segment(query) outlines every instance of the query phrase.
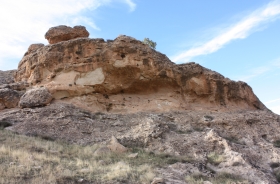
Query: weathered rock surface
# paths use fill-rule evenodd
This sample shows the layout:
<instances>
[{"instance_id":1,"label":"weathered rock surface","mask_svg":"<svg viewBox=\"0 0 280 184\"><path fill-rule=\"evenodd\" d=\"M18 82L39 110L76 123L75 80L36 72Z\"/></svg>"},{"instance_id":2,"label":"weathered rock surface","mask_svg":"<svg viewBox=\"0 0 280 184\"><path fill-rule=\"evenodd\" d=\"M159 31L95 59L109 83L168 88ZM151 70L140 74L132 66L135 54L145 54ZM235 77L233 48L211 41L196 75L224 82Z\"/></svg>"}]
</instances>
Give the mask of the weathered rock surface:
<instances>
[{"instance_id":1,"label":"weathered rock surface","mask_svg":"<svg viewBox=\"0 0 280 184\"><path fill-rule=\"evenodd\" d=\"M20 98L19 105L22 108L29 107L33 107L44 106L50 103L53 98L52 96L46 88L42 87L43 88L37 88L29 90Z\"/></svg>"},{"instance_id":2,"label":"weathered rock surface","mask_svg":"<svg viewBox=\"0 0 280 184\"><path fill-rule=\"evenodd\" d=\"M55 99L60 99L92 111L129 112L149 111L190 110L210 109L215 110L225 111L241 109L247 110L262 109L267 109L254 94L251 88L246 83L232 81L219 74L194 63L178 65L174 64L164 55L152 49L140 41L128 36L119 36L113 41L106 42L102 39L98 39L80 38L38 48L37 50L24 56L20 62L15 77L16 81L26 81L35 85L45 86L53 95Z\"/></svg>"},{"instance_id":3,"label":"weathered rock surface","mask_svg":"<svg viewBox=\"0 0 280 184\"><path fill-rule=\"evenodd\" d=\"M14 73L17 71L15 70L1 71L0 69L0 86L4 84L14 83L12 82L14 82Z\"/></svg>"},{"instance_id":4,"label":"weathered rock surface","mask_svg":"<svg viewBox=\"0 0 280 184\"><path fill-rule=\"evenodd\" d=\"M31 44L28 49L27 53L24 54L26 55L32 53L34 51L35 51L40 48L44 46L44 44L40 43L36 44Z\"/></svg>"},{"instance_id":5,"label":"weathered rock surface","mask_svg":"<svg viewBox=\"0 0 280 184\"><path fill-rule=\"evenodd\" d=\"M280 116L266 111L245 111L227 112L205 111L172 111L164 113L141 112L137 113L117 114L92 113L68 104L58 103L53 103L51 105L39 108L12 109L9 111L0 111L0 122L6 122L13 125L7 129L23 134L39 136L65 140L69 142L87 145L98 143L104 145L110 140L112 135L116 136L118 142L128 148L137 146L156 153L164 153L189 157L195 162L193 164L189 163L179 164L165 168L161 168L158 172L163 175L166 183L179 180L184 184L184 176L198 171L210 177L218 173L225 172L239 175L252 182L259 183L277 183L270 164L273 163L280 163L280 148L276 147L274 142L280 139ZM214 165L209 162L207 156L212 151L224 156L224 161L217 165ZM141 131L139 127L144 127Z\"/></svg>"},{"instance_id":6,"label":"weathered rock surface","mask_svg":"<svg viewBox=\"0 0 280 184\"><path fill-rule=\"evenodd\" d=\"M25 82L16 82L18 83L13 83L0 85L0 89L4 89L6 88L15 90L20 91L22 91L27 90L25 89L29 87L29 84Z\"/></svg>"},{"instance_id":7,"label":"weathered rock surface","mask_svg":"<svg viewBox=\"0 0 280 184\"><path fill-rule=\"evenodd\" d=\"M88 37L89 35L89 33L84 26L75 26L72 28L67 26L61 25L62 26L53 27L49 29L45 35L45 37L48 41L50 44L54 44L60 42L82 37Z\"/></svg>"},{"instance_id":8,"label":"weathered rock surface","mask_svg":"<svg viewBox=\"0 0 280 184\"><path fill-rule=\"evenodd\" d=\"M19 92L12 89L4 88L5 89L0 89L0 110L4 109L5 108L13 108L18 106L18 103L20 99L23 94Z\"/></svg>"}]
</instances>

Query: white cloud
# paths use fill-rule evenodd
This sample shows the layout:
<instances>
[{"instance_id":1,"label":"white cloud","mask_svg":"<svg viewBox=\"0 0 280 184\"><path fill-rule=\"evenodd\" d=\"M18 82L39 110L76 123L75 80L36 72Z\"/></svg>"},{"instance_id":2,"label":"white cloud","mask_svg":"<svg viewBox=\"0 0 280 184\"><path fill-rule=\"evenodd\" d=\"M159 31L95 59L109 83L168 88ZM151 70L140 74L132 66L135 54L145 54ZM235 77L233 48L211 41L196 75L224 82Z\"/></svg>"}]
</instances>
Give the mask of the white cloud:
<instances>
[{"instance_id":1,"label":"white cloud","mask_svg":"<svg viewBox=\"0 0 280 184\"><path fill-rule=\"evenodd\" d=\"M192 58L196 56L209 54L214 52L220 49L225 45L234 40L239 39L243 39L250 35L254 31L261 25L269 22L279 18L280 12L280 0L275 0L268 4L264 7L255 11L248 16L246 18L235 24L230 26L224 31L219 35L199 46L188 50L172 58L173 62L187 62Z\"/></svg>"},{"instance_id":2,"label":"white cloud","mask_svg":"<svg viewBox=\"0 0 280 184\"><path fill-rule=\"evenodd\" d=\"M279 115L280 115L280 104L279 106L275 106L269 107L267 107L275 113Z\"/></svg>"},{"instance_id":3,"label":"white cloud","mask_svg":"<svg viewBox=\"0 0 280 184\"><path fill-rule=\"evenodd\" d=\"M136 7L136 4L131 0L124 0L126 4L127 3L129 5L130 9L130 11L134 11Z\"/></svg>"},{"instance_id":4,"label":"white cloud","mask_svg":"<svg viewBox=\"0 0 280 184\"><path fill-rule=\"evenodd\" d=\"M73 26L79 24L95 30L101 30L94 22L91 17L84 16L86 11L93 11L102 6L107 5L114 2L111 0L27 0L23 1L15 0L8 0L6 1L2 0L0 8L0 20L1 24L0 35L0 70L3 70L15 68L16 63L9 63L10 58L21 58L31 43L39 43L37 42L47 43L43 36L49 28L58 25L66 25ZM118 2L124 3L129 6L130 11L134 10L137 5L130 0L122 0Z\"/></svg>"}]
</instances>

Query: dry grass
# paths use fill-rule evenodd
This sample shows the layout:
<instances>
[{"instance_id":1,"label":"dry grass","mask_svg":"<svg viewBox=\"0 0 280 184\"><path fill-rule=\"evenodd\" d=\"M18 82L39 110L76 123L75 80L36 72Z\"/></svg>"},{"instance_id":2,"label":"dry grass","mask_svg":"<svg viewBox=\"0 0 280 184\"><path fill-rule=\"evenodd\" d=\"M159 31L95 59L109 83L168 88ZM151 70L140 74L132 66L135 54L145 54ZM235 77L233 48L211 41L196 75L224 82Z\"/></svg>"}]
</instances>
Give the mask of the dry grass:
<instances>
[{"instance_id":1,"label":"dry grass","mask_svg":"<svg viewBox=\"0 0 280 184\"><path fill-rule=\"evenodd\" d=\"M244 184L248 184L250 183L246 180L245 180L238 176L232 174L226 173L219 173L213 178L209 178L205 176L201 175L197 175L187 176L186 179L187 182L193 184L203 184L205 180L206 181L210 181L213 184L228 184L237 183Z\"/></svg>"},{"instance_id":2,"label":"dry grass","mask_svg":"<svg viewBox=\"0 0 280 184\"><path fill-rule=\"evenodd\" d=\"M214 165L218 165L225 160L224 156L219 154L215 152L212 152L208 154L207 157L208 162Z\"/></svg>"},{"instance_id":3,"label":"dry grass","mask_svg":"<svg viewBox=\"0 0 280 184\"><path fill-rule=\"evenodd\" d=\"M98 147L98 145L88 146L73 145L56 141L45 140L41 138L31 137L21 135L17 135L5 130L0 130L0 183L26 183L30 184L45 183L76 183L80 180L98 183L114 183L114 181L134 183L150 183L155 175L153 171L155 167L158 167L177 162L185 162L189 161L188 158L178 157L163 154L161 155L156 155L152 153L148 153L140 149L134 149L130 152L137 152L138 156L135 158L130 158L126 157L131 153L121 154L113 154L113 153L102 156L94 156L94 152Z\"/></svg>"}]
</instances>

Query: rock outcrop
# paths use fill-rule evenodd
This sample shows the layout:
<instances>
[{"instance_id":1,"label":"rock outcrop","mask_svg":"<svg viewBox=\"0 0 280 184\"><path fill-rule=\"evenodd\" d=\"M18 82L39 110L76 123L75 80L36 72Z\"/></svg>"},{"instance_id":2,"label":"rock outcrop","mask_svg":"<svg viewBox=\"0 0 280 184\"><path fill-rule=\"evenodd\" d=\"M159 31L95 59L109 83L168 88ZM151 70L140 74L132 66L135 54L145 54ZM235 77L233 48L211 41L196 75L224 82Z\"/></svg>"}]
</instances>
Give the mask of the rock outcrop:
<instances>
[{"instance_id":1,"label":"rock outcrop","mask_svg":"<svg viewBox=\"0 0 280 184\"><path fill-rule=\"evenodd\" d=\"M60 42L82 37L88 37L89 35L89 33L84 26L75 26L72 28L67 26L61 25L62 26L53 27L49 29L45 35L45 37L48 41L50 44L54 44Z\"/></svg>"},{"instance_id":2,"label":"rock outcrop","mask_svg":"<svg viewBox=\"0 0 280 184\"><path fill-rule=\"evenodd\" d=\"M222 110L226 111L236 109L267 109L254 94L251 88L246 83L232 81L219 74L194 63L178 65L174 64L164 55L152 49L147 45L131 37L121 35L112 41L105 41L102 39L79 38L41 47L31 53L24 56L20 62L15 77L16 81L25 81L33 85L44 86L51 92L55 99L63 99L68 102L96 112L97 111L125 112L149 110L160 111L195 109L203 109ZM59 28L54 28L46 34L49 34Z\"/></svg>"}]
</instances>

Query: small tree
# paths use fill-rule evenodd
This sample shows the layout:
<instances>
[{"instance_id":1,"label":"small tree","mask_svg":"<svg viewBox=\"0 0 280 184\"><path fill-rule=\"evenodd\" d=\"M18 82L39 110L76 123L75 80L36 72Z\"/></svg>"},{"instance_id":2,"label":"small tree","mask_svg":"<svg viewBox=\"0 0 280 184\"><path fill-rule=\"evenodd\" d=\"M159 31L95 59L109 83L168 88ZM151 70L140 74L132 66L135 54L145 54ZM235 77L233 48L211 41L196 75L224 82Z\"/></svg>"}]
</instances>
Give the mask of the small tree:
<instances>
[{"instance_id":1,"label":"small tree","mask_svg":"<svg viewBox=\"0 0 280 184\"><path fill-rule=\"evenodd\" d=\"M156 47L157 43L153 41L148 38L144 38L143 43L149 45L152 49L156 49Z\"/></svg>"}]
</instances>

